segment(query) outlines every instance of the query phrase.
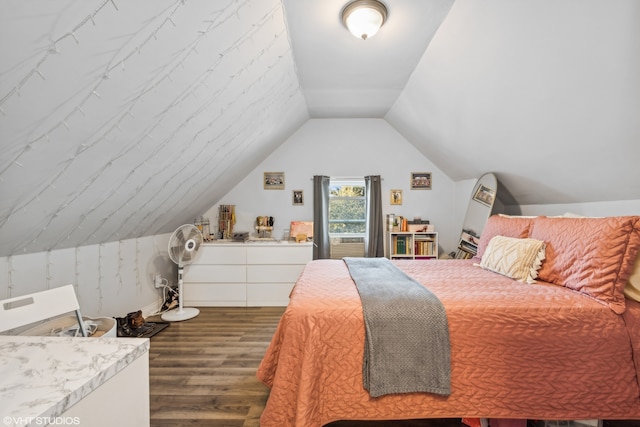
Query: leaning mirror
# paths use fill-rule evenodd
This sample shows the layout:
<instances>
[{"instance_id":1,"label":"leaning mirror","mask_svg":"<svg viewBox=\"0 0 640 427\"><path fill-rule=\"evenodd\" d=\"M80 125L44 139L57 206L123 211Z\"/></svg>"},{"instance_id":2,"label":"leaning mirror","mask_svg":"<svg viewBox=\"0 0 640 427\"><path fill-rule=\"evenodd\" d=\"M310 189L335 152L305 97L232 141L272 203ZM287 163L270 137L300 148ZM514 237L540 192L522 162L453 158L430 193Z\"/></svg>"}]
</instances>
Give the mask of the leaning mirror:
<instances>
[{"instance_id":1,"label":"leaning mirror","mask_svg":"<svg viewBox=\"0 0 640 427\"><path fill-rule=\"evenodd\" d=\"M497 179L493 173L486 173L479 178L474 187L469 201L457 250L455 254L455 258L464 259L475 256L479 239L485 224L492 212L497 195L498 185Z\"/></svg>"}]
</instances>

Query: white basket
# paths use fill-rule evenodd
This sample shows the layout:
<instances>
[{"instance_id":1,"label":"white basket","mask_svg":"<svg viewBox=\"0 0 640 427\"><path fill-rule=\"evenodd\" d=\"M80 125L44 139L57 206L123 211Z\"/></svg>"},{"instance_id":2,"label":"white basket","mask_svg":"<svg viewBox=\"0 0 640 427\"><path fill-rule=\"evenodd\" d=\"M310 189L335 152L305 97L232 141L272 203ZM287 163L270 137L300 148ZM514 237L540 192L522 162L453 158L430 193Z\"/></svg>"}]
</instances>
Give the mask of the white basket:
<instances>
[{"instance_id":1,"label":"white basket","mask_svg":"<svg viewBox=\"0 0 640 427\"><path fill-rule=\"evenodd\" d=\"M37 336L73 336L82 337L77 321L75 316L65 316L49 320L21 332L20 335ZM117 337L116 319L105 317L94 318L83 316L83 321L90 337Z\"/></svg>"}]
</instances>

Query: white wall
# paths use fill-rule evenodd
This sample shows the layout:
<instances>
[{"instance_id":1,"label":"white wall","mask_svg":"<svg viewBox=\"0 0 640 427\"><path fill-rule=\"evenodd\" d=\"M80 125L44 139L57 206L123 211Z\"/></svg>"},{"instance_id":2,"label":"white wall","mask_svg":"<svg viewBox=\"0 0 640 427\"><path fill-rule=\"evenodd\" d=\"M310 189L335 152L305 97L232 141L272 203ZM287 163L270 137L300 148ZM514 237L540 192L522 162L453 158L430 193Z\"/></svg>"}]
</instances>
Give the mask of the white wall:
<instances>
[{"instance_id":1,"label":"white wall","mask_svg":"<svg viewBox=\"0 0 640 427\"><path fill-rule=\"evenodd\" d=\"M233 231L253 231L256 216L262 215L273 216L275 220L273 236L280 239L292 220L313 220L312 175L325 175L337 177L351 177L380 174L382 178L383 214L393 213L411 218L416 217L431 220L439 234L441 250L448 252L455 248L466 208L459 212L456 184L445 175L409 143L383 119L312 119L307 122L232 190L220 200L220 204L236 205L237 222ZM263 172L285 172L285 190L263 190ZM410 172L432 172L432 190L410 190ZM403 205L390 205L390 189L403 189ZM304 206L292 206L292 190L304 190ZM216 204L205 215L214 225L218 217ZM466 198L469 190L463 185Z\"/></svg>"},{"instance_id":2,"label":"white wall","mask_svg":"<svg viewBox=\"0 0 640 427\"><path fill-rule=\"evenodd\" d=\"M570 213L585 216L615 216L640 215L640 199L636 200L628 200L604 202L577 203L565 204L537 205L525 205L521 206L522 215L563 215L566 213Z\"/></svg>"},{"instance_id":3,"label":"white wall","mask_svg":"<svg viewBox=\"0 0 640 427\"><path fill-rule=\"evenodd\" d=\"M0 299L10 298L57 287L68 284L74 284L83 315L92 316L121 317L132 311L143 309L146 315L157 310L162 301L161 291L154 288L153 279L155 273L160 273L174 285L177 271L167 255L168 234L154 236L96 245L4 257L0 258Z\"/></svg>"}]
</instances>

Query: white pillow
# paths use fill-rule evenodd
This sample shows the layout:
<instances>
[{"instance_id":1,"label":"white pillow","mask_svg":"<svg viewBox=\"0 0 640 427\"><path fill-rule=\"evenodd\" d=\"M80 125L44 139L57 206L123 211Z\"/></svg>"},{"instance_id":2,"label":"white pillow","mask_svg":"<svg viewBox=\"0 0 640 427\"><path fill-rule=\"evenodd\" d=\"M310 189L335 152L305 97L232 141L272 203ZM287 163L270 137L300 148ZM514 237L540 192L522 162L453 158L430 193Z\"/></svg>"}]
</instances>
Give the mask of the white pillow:
<instances>
[{"instance_id":1,"label":"white pillow","mask_svg":"<svg viewBox=\"0 0 640 427\"><path fill-rule=\"evenodd\" d=\"M490 240L481 260L480 267L506 276L517 280L524 283L534 283L545 256L546 244L542 241L529 238L522 239L496 235Z\"/></svg>"}]
</instances>

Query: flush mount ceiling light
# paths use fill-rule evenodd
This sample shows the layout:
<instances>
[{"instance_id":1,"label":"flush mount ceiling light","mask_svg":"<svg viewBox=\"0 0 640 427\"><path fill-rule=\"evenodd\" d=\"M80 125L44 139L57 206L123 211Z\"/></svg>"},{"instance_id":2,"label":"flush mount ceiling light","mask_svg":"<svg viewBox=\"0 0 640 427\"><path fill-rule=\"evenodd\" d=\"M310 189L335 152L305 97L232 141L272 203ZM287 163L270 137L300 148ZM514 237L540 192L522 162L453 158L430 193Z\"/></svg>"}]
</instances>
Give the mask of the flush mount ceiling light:
<instances>
[{"instance_id":1,"label":"flush mount ceiling light","mask_svg":"<svg viewBox=\"0 0 640 427\"><path fill-rule=\"evenodd\" d=\"M342 19L344 24L354 36L365 40L373 36L386 21L387 14L387 10L384 4L376 0L356 0L346 5L342 12Z\"/></svg>"}]
</instances>

